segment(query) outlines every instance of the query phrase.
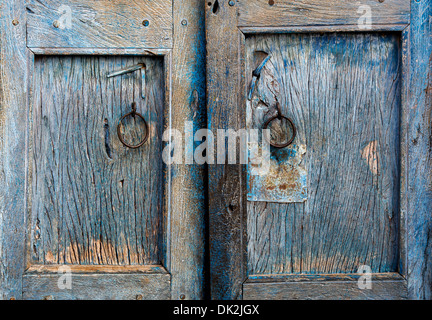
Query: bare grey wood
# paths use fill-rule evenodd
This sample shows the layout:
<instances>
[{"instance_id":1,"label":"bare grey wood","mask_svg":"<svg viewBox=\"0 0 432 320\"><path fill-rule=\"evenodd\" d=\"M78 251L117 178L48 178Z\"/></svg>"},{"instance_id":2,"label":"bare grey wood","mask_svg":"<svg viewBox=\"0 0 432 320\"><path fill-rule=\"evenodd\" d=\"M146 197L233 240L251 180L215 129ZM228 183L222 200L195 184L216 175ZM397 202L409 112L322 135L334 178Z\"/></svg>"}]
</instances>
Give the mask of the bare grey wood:
<instances>
[{"instance_id":1,"label":"bare grey wood","mask_svg":"<svg viewBox=\"0 0 432 320\"><path fill-rule=\"evenodd\" d=\"M108 268L104 266L95 267L93 266L77 266L71 268L71 288L59 286L59 283L65 285L64 273L57 273L57 266L53 266L49 268L42 266L38 267L33 267L24 274L23 279L24 293L22 298L30 300L124 300L165 300L170 299L170 275L162 268L152 267L124 267L120 266Z\"/></svg>"},{"instance_id":2,"label":"bare grey wood","mask_svg":"<svg viewBox=\"0 0 432 320\"><path fill-rule=\"evenodd\" d=\"M372 274L372 289L360 289L358 285L358 278L351 275L332 275L308 278L305 276L296 276L287 278L281 281L266 281L250 279L246 281L243 287L245 299L258 300L403 300L407 299L407 281L397 274L391 273L387 274Z\"/></svg>"},{"instance_id":3,"label":"bare grey wood","mask_svg":"<svg viewBox=\"0 0 432 320\"><path fill-rule=\"evenodd\" d=\"M180 165L176 164L171 165L166 175L166 179L170 184L172 192L165 197L166 206L170 212L170 253L169 270L172 275L171 298L176 300L182 298L186 300L196 300L205 298L204 284L205 280L205 253L206 249L205 232L206 207L205 196L206 192L204 183L205 167L197 164L185 164ZM193 128L194 132L205 127L206 118L205 73L205 37L204 10L205 2L200 0L176 1L174 3L174 32L175 36L172 53L171 78L171 115L170 127L184 132L186 121L193 121Z\"/></svg>"},{"instance_id":4,"label":"bare grey wood","mask_svg":"<svg viewBox=\"0 0 432 320\"><path fill-rule=\"evenodd\" d=\"M173 41L173 23L172 0L146 1L111 0L101 1L65 0L31 0L27 7L28 20L27 33L27 46L32 47L62 47L67 48L82 47L95 48L122 47L137 48L141 47L150 48L171 48Z\"/></svg>"},{"instance_id":5,"label":"bare grey wood","mask_svg":"<svg viewBox=\"0 0 432 320\"><path fill-rule=\"evenodd\" d=\"M6 0L0 0L1 9L0 22L0 186L0 299L20 299L22 294L22 275L24 268L25 216L26 199L25 194L26 158L27 154L26 133L28 122L26 111L27 107L27 91L28 71L27 66L28 52L25 45L26 37L26 15L24 1L18 0L13 2Z\"/></svg>"},{"instance_id":6,"label":"bare grey wood","mask_svg":"<svg viewBox=\"0 0 432 320\"><path fill-rule=\"evenodd\" d=\"M278 0L274 1L262 0L239 0L237 3L239 10L238 25L241 27L262 27L305 26L344 26L357 26L362 16L365 12L362 6L370 7L371 25L370 31L382 25L407 25L409 21L410 5L408 0L389 0L385 1L365 0L358 1L342 0L302 0L298 1L290 0Z\"/></svg>"},{"instance_id":7,"label":"bare grey wood","mask_svg":"<svg viewBox=\"0 0 432 320\"><path fill-rule=\"evenodd\" d=\"M293 119L298 131L294 145L306 145L307 149L304 160L308 173L308 200L302 204L248 203L248 272L252 274L305 273L331 273L356 272L361 265L369 265L374 273L398 271L398 240L399 214L398 199L400 174L399 169L400 148L399 141L399 127L401 104L401 90L399 36L392 34L317 34L249 36L246 40L247 54L246 77L250 82L254 51L268 52L272 57L263 69L256 91L258 102L254 112L260 112L268 117L273 114L276 98L281 104L283 114ZM282 162L290 148L283 150L274 150L272 154ZM272 186L273 181L268 181L268 188Z\"/></svg>"},{"instance_id":8,"label":"bare grey wood","mask_svg":"<svg viewBox=\"0 0 432 320\"><path fill-rule=\"evenodd\" d=\"M161 59L144 57L40 56L35 59L33 102L32 167L30 181L32 181L30 251L31 262L41 264L68 264L131 265L158 264L162 259L162 181L163 163L161 158L164 103L164 79ZM137 111L144 116L150 129L150 140L141 148L134 150L122 145L117 135L117 126L120 118L131 111L131 103L137 102ZM122 124L122 132L126 141L136 145L145 133L143 121L136 117L128 117ZM141 99L141 71L113 78L107 78L107 73L142 62L146 64L147 88L146 100Z\"/></svg>"}]
</instances>

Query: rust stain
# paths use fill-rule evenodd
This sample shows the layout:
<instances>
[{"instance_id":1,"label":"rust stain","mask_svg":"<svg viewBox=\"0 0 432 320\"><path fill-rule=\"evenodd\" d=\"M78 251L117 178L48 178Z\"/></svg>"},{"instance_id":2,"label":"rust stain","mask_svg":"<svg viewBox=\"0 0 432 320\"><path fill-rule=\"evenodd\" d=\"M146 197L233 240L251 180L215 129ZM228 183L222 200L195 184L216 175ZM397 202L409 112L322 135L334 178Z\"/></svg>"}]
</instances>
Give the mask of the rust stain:
<instances>
[{"instance_id":1,"label":"rust stain","mask_svg":"<svg viewBox=\"0 0 432 320\"><path fill-rule=\"evenodd\" d=\"M248 170L249 177L248 182L248 201L255 201L276 202L285 203L296 203L307 201L307 172L302 163L306 150L306 145L294 145L286 149L282 154L273 153L271 156L269 172L265 175L259 176L254 176L250 174L250 170Z\"/></svg>"},{"instance_id":2,"label":"rust stain","mask_svg":"<svg viewBox=\"0 0 432 320\"><path fill-rule=\"evenodd\" d=\"M374 175L378 175L379 173L379 155L377 152L377 141L371 141L361 152L362 158L365 159L368 165L370 170Z\"/></svg>"}]
</instances>

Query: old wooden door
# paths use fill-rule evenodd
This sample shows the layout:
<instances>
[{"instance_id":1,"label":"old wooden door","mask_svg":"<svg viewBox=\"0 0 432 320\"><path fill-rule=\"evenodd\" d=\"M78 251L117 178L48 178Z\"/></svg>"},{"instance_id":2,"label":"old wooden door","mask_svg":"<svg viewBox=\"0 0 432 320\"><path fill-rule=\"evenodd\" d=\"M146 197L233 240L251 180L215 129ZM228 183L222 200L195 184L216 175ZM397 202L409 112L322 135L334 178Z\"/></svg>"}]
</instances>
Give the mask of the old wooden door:
<instances>
[{"instance_id":1,"label":"old wooden door","mask_svg":"<svg viewBox=\"0 0 432 320\"><path fill-rule=\"evenodd\" d=\"M163 131L170 126L180 128L188 120L201 127L205 105L204 6L201 1L55 0L1 0L1 10L1 141L1 187L0 298L7 299L203 299L204 229L203 168L196 166L169 165L162 162ZM147 134L149 138L141 148L131 148L121 143L120 136L128 145L136 146ZM132 105L137 111L120 121L122 117L132 112ZM68 285L68 275L73 283Z\"/></svg>"},{"instance_id":2,"label":"old wooden door","mask_svg":"<svg viewBox=\"0 0 432 320\"><path fill-rule=\"evenodd\" d=\"M430 104L431 1L388 0L336 1L244 0L230 1L208 0L206 13L208 118L211 129L260 129L277 114L290 118L297 130L294 142L286 148L271 148L269 173L258 177L251 174L251 164L212 165L209 169L211 292L214 299L395 299L431 297L431 217ZM276 116L272 126L271 140L275 143L284 139L281 132L292 138L293 127ZM358 271L371 273L372 286L365 287L364 275ZM283 131L276 131L277 122Z\"/></svg>"}]
</instances>

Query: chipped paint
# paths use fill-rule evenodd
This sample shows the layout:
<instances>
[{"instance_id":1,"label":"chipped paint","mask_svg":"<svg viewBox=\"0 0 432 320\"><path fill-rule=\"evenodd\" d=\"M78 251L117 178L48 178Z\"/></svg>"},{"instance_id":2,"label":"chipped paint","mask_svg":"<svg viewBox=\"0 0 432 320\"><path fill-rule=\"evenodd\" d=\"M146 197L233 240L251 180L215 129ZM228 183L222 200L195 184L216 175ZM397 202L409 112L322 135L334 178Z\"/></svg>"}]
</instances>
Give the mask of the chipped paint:
<instances>
[{"instance_id":1,"label":"chipped paint","mask_svg":"<svg viewBox=\"0 0 432 320\"><path fill-rule=\"evenodd\" d=\"M378 175L379 171L379 156L377 152L377 141L371 141L361 152L362 158L366 161L368 165L370 170L374 175Z\"/></svg>"}]
</instances>

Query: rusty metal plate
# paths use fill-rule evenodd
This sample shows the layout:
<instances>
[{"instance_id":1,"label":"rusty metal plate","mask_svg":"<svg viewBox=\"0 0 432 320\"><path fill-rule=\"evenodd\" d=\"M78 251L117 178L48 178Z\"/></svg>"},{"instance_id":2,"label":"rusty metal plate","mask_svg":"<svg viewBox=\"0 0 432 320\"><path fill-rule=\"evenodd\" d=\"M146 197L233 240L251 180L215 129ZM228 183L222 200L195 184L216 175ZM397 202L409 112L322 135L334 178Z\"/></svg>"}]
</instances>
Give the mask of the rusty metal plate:
<instances>
[{"instance_id":1,"label":"rusty metal plate","mask_svg":"<svg viewBox=\"0 0 432 320\"><path fill-rule=\"evenodd\" d=\"M261 175L252 175L250 170L252 167L250 163L248 166L248 201L276 202L285 203L290 203L303 202L307 200L307 172L302 163L303 158L306 152L306 146L302 144L298 145L295 144L287 148L271 151L270 162L270 166L267 174Z\"/></svg>"}]
</instances>

